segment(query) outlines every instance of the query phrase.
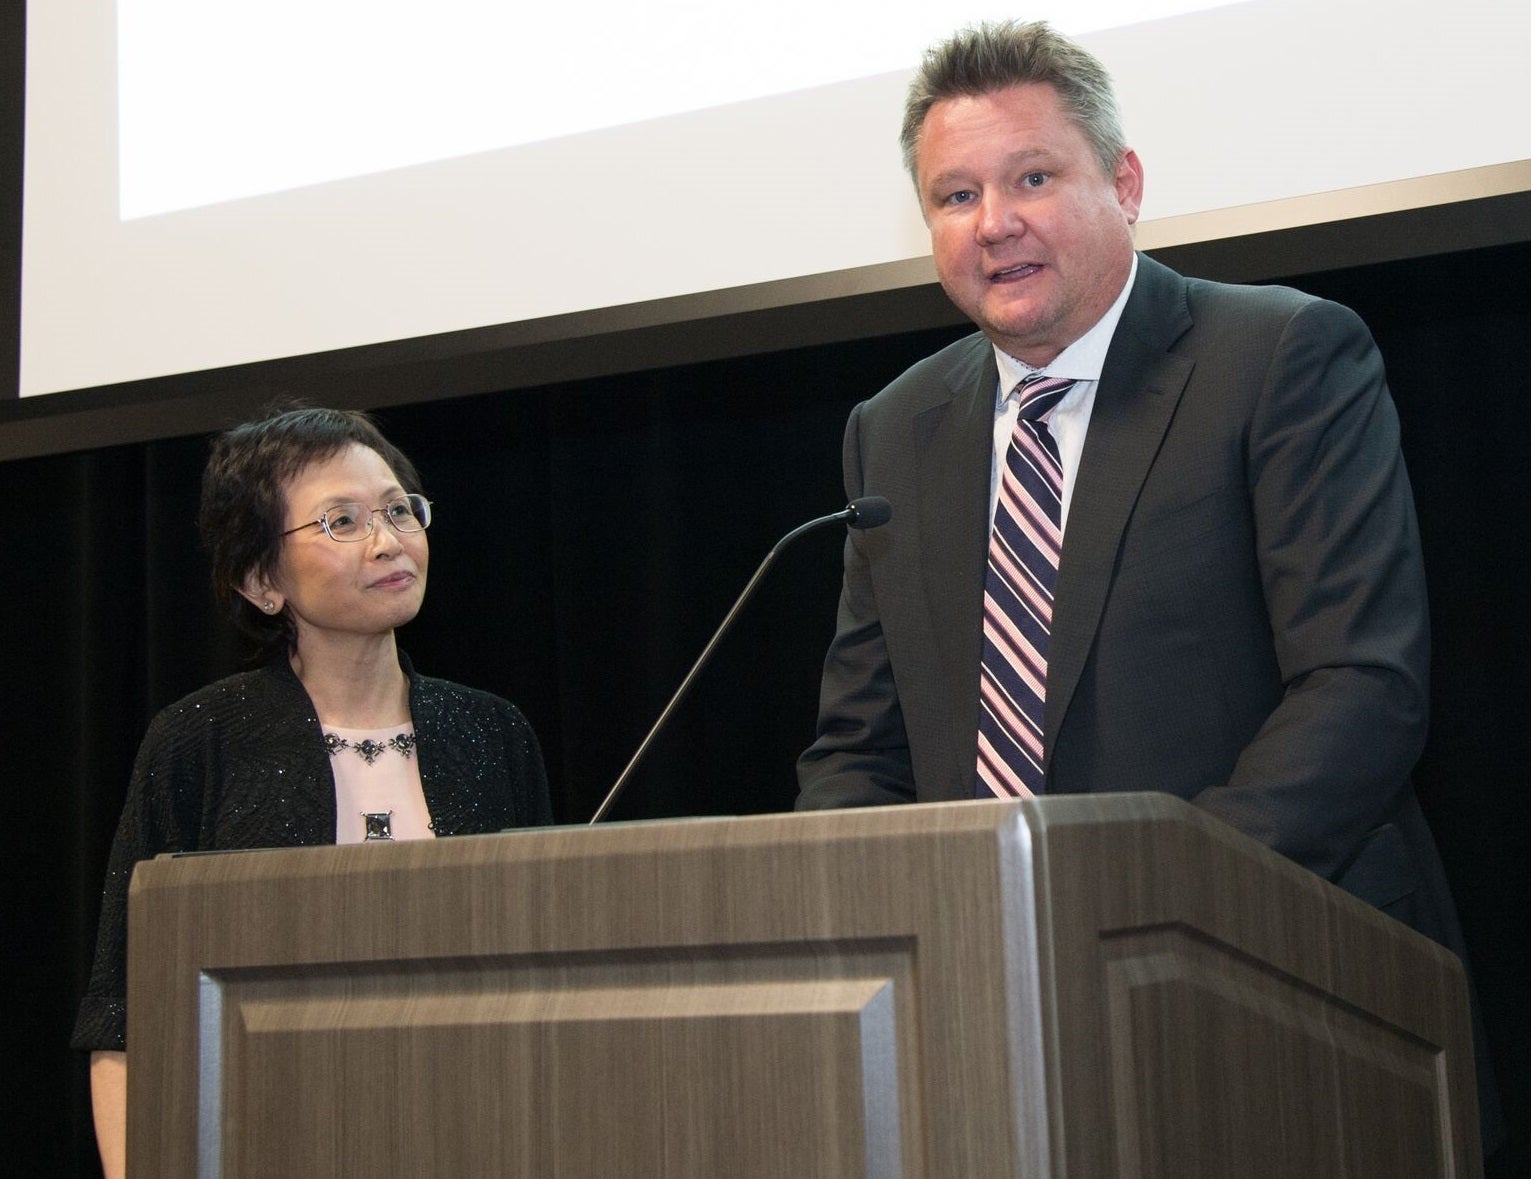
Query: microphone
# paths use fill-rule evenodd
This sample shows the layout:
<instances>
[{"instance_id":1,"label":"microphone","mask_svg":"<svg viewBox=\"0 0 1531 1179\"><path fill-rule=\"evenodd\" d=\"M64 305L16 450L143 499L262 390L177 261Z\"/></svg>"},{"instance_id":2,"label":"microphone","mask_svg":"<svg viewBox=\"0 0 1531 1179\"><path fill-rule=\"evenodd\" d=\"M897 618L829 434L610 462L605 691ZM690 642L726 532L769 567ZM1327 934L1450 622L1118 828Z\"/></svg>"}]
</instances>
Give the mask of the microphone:
<instances>
[{"instance_id":1,"label":"microphone","mask_svg":"<svg viewBox=\"0 0 1531 1179\"><path fill-rule=\"evenodd\" d=\"M760 564L731 608L590 820L589 826L602 820L625 787L634 770L685 694L721 639L728 630L780 552L804 534L829 524L844 522L848 527L860 530L875 528L887 523L892 516L892 506L886 498L879 496L864 496L851 501L844 509L809 521L795 528L780 539Z\"/></svg>"}]
</instances>

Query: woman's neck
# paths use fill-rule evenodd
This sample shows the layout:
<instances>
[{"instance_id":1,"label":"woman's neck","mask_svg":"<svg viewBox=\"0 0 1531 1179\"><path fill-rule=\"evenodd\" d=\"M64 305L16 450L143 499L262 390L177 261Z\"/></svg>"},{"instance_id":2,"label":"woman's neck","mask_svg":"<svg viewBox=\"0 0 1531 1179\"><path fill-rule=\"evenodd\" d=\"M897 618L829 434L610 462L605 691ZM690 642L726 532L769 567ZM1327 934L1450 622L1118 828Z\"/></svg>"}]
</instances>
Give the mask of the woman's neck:
<instances>
[{"instance_id":1,"label":"woman's neck","mask_svg":"<svg viewBox=\"0 0 1531 1179\"><path fill-rule=\"evenodd\" d=\"M337 728L376 729L410 722L408 680L400 666L394 636L390 633L355 642L303 641L289 658L293 669L313 703L320 723Z\"/></svg>"}]
</instances>

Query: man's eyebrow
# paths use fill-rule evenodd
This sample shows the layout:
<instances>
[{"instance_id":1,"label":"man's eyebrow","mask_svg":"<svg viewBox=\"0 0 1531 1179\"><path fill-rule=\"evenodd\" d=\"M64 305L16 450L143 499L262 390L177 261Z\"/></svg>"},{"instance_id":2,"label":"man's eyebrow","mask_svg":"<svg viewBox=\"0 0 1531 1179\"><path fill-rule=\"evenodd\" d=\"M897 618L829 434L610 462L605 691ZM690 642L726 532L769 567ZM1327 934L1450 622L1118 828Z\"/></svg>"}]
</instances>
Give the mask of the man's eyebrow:
<instances>
[{"instance_id":1,"label":"man's eyebrow","mask_svg":"<svg viewBox=\"0 0 1531 1179\"><path fill-rule=\"evenodd\" d=\"M1047 148L1025 148L1007 155L1005 162L1012 167L1037 163L1048 163L1056 159L1056 154ZM928 189L940 188L952 183L964 182L971 174L967 169L952 169L937 174L929 178L925 186Z\"/></svg>"},{"instance_id":2,"label":"man's eyebrow","mask_svg":"<svg viewBox=\"0 0 1531 1179\"><path fill-rule=\"evenodd\" d=\"M967 174L960 171L949 170L928 178L923 187L928 190L943 188L951 184L963 181Z\"/></svg>"}]
</instances>

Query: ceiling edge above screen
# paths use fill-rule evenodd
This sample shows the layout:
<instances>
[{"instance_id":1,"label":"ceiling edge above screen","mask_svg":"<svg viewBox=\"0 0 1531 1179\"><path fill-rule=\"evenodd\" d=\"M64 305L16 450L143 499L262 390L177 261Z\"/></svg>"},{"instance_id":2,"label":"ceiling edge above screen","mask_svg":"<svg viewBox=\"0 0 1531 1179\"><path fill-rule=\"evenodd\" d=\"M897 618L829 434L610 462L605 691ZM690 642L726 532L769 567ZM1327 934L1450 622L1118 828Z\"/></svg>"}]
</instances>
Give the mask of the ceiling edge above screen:
<instances>
[{"instance_id":1,"label":"ceiling edge above screen","mask_svg":"<svg viewBox=\"0 0 1531 1179\"><path fill-rule=\"evenodd\" d=\"M228 427L279 395L343 407L374 408L516 389L960 324L962 319L936 284L930 258L803 278L110 386L0 402L0 460L200 433ZM1139 248L1185 272L1224 281L1257 281L1531 241L1531 160L1523 162L1140 225Z\"/></svg>"}]
</instances>

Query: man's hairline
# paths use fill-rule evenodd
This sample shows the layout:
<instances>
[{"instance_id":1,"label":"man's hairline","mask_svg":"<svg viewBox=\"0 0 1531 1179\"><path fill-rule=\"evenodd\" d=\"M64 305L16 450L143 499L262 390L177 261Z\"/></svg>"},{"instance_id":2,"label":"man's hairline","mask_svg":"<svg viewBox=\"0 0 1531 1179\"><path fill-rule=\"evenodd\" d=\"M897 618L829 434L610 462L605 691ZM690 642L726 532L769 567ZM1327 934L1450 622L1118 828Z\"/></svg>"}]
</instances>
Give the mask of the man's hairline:
<instances>
[{"instance_id":1,"label":"man's hairline","mask_svg":"<svg viewBox=\"0 0 1531 1179\"><path fill-rule=\"evenodd\" d=\"M1100 168L1103 178L1114 183L1117 170L1127 156L1134 153L1134 149L1124 140L1112 168L1106 169L1094 148L1094 140L1088 131L1068 108L1057 85L1045 80L1035 80L1007 84L972 92L960 92L941 96L927 107L916 134L910 165L907 170L923 220L928 221L925 202L919 176L919 158L923 140L923 132L931 114L939 104L962 98L981 98L1009 90L1035 86L1043 86L1051 89L1060 102L1060 107L1065 120L1081 134L1090 150L1088 154L1094 165ZM1024 149L1015 155L1044 154L1044 149Z\"/></svg>"},{"instance_id":2,"label":"man's hairline","mask_svg":"<svg viewBox=\"0 0 1531 1179\"><path fill-rule=\"evenodd\" d=\"M1090 132L1072 112L1061 90L1054 82L1044 79L1032 79L968 91L959 91L937 97L927 107L916 130L912 151L909 157L907 171L919 197L919 180L918 175L920 150L923 143L923 133L931 114L938 105L964 98L983 98L1009 90L1033 87L1044 87L1052 91L1066 120L1079 131L1091 148L1090 154L1097 164L1103 163L1094 149L1094 138ZM1116 160L1117 165L1132 148L1124 140ZM1102 168L1108 176L1113 173Z\"/></svg>"}]
</instances>

